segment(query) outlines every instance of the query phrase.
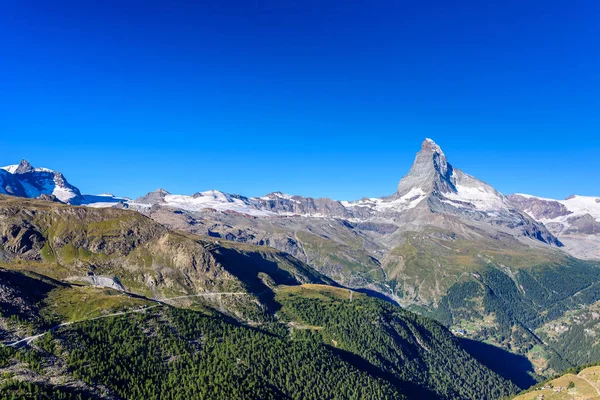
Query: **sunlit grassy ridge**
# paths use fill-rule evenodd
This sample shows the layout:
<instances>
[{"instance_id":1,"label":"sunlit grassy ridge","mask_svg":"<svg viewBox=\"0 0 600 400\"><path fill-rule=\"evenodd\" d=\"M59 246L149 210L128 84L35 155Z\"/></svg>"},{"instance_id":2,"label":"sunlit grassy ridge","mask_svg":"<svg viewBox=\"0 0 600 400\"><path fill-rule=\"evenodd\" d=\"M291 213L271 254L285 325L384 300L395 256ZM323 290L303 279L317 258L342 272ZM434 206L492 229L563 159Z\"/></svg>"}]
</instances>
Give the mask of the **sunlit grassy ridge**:
<instances>
[{"instance_id":1,"label":"sunlit grassy ridge","mask_svg":"<svg viewBox=\"0 0 600 400\"><path fill-rule=\"evenodd\" d=\"M557 378L546 381L542 383L522 394L514 397L514 400L537 400L542 398L545 400L593 400L600 399L600 366L594 366L566 373Z\"/></svg>"}]
</instances>

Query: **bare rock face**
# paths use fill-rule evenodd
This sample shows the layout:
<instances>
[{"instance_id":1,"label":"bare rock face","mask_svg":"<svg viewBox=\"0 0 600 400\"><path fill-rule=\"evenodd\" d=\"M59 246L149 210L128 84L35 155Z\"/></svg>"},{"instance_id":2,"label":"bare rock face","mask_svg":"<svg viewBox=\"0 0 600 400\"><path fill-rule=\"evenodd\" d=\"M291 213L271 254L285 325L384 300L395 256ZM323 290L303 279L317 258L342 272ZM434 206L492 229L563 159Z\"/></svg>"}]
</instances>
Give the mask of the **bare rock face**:
<instances>
[{"instance_id":1,"label":"bare rock face","mask_svg":"<svg viewBox=\"0 0 600 400\"><path fill-rule=\"evenodd\" d=\"M412 191L416 188L420 188L427 193L443 193L456 192L456 178L453 171L453 167L448 163L445 155L440 147L432 139L426 139L423 143L408 174L400 181L395 197L400 197Z\"/></svg>"},{"instance_id":2,"label":"bare rock face","mask_svg":"<svg viewBox=\"0 0 600 400\"><path fill-rule=\"evenodd\" d=\"M16 174L21 174L34 172L35 170L27 160L24 159L20 161L20 162L16 167L16 168L13 173Z\"/></svg>"},{"instance_id":3,"label":"bare rock face","mask_svg":"<svg viewBox=\"0 0 600 400\"><path fill-rule=\"evenodd\" d=\"M78 278L78 280L89 282L93 286L110 288L115 290L124 291L125 289L118 279L119 278L107 276L97 276L92 274L87 276Z\"/></svg>"},{"instance_id":4,"label":"bare rock face","mask_svg":"<svg viewBox=\"0 0 600 400\"><path fill-rule=\"evenodd\" d=\"M16 223L7 224L0 227L0 243L4 249L14 253L25 259L40 259L39 253L44 245L45 239L40 230L36 227L29 224L20 225L16 220Z\"/></svg>"},{"instance_id":5,"label":"bare rock face","mask_svg":"<svg viewBox=\"0 0 600 400\"><path fill-rule=\"evenodd\" d=\"M562 204L557 201L543 199L515 194L511 194L509 197L510 201L520 209L526 212L537 220L546 219L553 219L559 217L568 215L572 213Z\"/></svg>"},{"instance_id":6,"label":"bare rock face","mask_svg":"<svg viewBox=\"0 0 600 400\"><path fill-rule=\"evenodd\" d=\"M582 216L568 218L567 221L569 223L568 227L564 231L565 234L573 234L596 235L600 235L600 222L590 214L586 214Z\"/></svg>"},{"instance_id":7,"label":"bare rock face","mask_svg":"<svg viewBox=\"0 0 600 400\"><path fill-rule=\"evenodd\" d=\"M170 194L169 192L161 188L160 188L153 192L150 192L144 196L140 197L141 198L136 199L136 202L141 203L145 203L154 205L163 203L166 196Z\"/></svg>"},{"instance_id":8,"label":"bare rock face","mask_svg":"<svg viewBox=\"0 0 600 400\"><path fill-rule=\"evenodd\" d=\"M39 200L54 202L62 203L55 195L49 194L43 194L38 197Z\"/></svg>"},{"instance_id":9,"label":"bare rock face","mask_svg":"<svg viewBox=\"0 0 600 400\"><path fill-rule=\"evenodd\" d=\"M343 217L347 218L352 216L352 213L348 210L338 201L325 198L314 198L298 196L290 196L277 192L273 192L261 198L254 198L250 200L257 208L268 211L280 214L288 214L311 216L318 216Z\"/></svg>"}]
</instances>

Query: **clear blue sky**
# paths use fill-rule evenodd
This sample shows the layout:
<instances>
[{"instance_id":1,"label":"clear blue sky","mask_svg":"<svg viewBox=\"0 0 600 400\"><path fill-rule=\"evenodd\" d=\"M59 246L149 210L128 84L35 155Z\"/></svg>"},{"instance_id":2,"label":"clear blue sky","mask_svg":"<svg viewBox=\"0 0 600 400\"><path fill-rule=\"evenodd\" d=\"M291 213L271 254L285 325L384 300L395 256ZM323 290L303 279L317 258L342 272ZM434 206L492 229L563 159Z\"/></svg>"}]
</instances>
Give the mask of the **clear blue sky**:
<instances>
[{"instance_id":1,"label":"clear blue sky","mask_svg":"<svg viewBox=\"0 0 600 400\"><path fill-rule=\"evenodd\" d=\"M277 190L289 193L347 199L390 194L408 170L423 139L430 136L444 149L452 164L508 193L519 192L562 198L572 193L600 195L600 2L596 1L315 1L306 0L240 1L45 1L9 0L0 9L0 164L13 164L26 157L35 165L57 169L86 193L110 192L135 197L161 186L177 194L216 189L253 196Z\"/></svg>"}]
</instances>

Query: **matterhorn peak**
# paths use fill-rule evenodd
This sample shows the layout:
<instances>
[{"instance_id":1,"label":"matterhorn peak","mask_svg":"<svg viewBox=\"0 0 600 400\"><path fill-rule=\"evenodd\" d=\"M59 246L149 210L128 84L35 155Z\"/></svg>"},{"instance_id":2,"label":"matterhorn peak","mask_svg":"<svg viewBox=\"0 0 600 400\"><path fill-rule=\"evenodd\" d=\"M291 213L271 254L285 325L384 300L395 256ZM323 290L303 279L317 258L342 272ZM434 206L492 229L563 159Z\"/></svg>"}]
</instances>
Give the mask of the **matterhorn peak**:
<instances>
[{"instance_id":1,"label":"matterhorn peak","mask_svg":"<svg viewBox=\"0 0 600 400\"><path fill-rule=\"evenodd\" d=\"M436 144L432 139L428 138L426 138L423 142L421 147L421 151L430 151L434 153L444 154L442 150L439 145Z\"/></svg>"},{"instance_id":2,"label":"matterhorn peak","mask_svg":"<svg viewBox=\"0 0 600 400\"><path fill-rule=\"evenodd\" d=\"M427 138L423 142L420 150L417 154L414 162L408 174L399 183L397 194L401 196L409 192L414 189L419 188L426 193L443 192L456 192L452 166L448 163L445 155L441 148L431 139Z\"/></svg>"}]
</instances>

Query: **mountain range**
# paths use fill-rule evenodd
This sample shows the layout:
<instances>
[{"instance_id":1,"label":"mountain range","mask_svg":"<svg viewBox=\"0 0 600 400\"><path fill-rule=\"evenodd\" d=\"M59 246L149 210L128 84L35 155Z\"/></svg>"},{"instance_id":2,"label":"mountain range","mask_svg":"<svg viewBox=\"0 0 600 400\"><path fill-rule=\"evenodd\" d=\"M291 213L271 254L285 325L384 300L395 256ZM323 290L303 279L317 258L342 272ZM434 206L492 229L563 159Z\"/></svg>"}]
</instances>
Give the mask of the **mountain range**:
<instances>
[{"instance_id":1,"label":"mountain range","mask_svg":"<svg viewBox=\"0 0 600 400\"><path fill-rule=\"evenodd\" d=\"M53 264L51 277L62 282L85 282L155 298L192 295L204 291L250 292L255 305L233 301L221 305L229 314L263 319L282 305L273 300L280 285L319 284L339 285L388 300L406 309L438 321L459 337L469 354L522 389L541 378L580 364L600 361L600 346L594 339L600 329L581 321L600 310L600 198L572 196L565 200L546 199L524 194L504 195L484 182L452 166L441 148L431 139L424 140L409 171L390 196L349 201L305 197L274 192L258 198L209 190L190 195L172 194L162 188L134 200L109 194L85 195L56 171L33 167L26 161L0 169L0 193L6 194L3 233L0 261L13 265L26 262L35 273L47 275L47 265ZM46 200L24 204L19 198Z\"/></svg>"},{"instance_id":2,"label":"mountain range","mask_svg":"<svg viewBox=\"0 0 600 400\"><path fill-rule=\"evenodd\" d=\"M381 224L383 231L390 220L401 229L428 225L445 227L460 220L464 223L474 224L486 231L495 231L499 234L506 233L518 238L532 238L546 244L562 247L575 257L587 259L600 259L600 197L571 196L564 200L547 199L525 194L512 194L506 197L489 185L453 167L439 146L430 139L425 139L409 172L400 182L394 195L381 198L366 198L356 201L339 201L326 198L313 198L274 192L261 197L250 197L213 190L198 192L190 196L172 194L161 188L135 200L109 194L82 195L79 189L69 183L61 173L45 168L35 168L26 160L0 169L0 193L29 198L44 196L72 205L84 205L92 207L130 207L140 211L156 206L192 212L215 211L230 214L240 214L257 217L289 217L338 218L357 223Z\"/></svg>"}]
</instances>

